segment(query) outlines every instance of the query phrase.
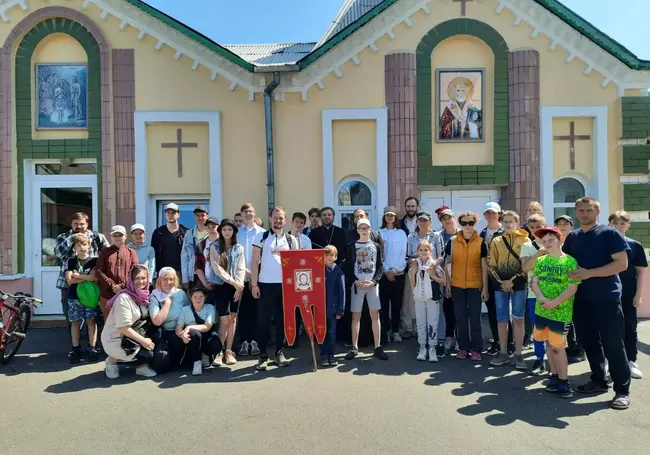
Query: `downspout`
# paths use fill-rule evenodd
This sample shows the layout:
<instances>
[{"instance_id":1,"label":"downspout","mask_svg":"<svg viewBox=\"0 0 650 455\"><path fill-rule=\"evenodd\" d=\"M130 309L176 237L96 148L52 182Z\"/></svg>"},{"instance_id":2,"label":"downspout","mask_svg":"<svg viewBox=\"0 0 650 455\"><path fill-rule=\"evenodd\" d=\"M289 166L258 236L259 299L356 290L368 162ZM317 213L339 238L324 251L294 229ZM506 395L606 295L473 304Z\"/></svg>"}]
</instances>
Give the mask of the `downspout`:
<instances>
[{"instance_id":1,"label":"downspout","mask_svg":"<svg viewBox=\"0 0 650 455\"><path fill-rule=\"evenodd\" d=\"M269 212L275 205L275 194L274 171L273 127L272 114L272 93L280 84L281 79L280 72L273 72L273 79L269 85L265 88L264 93L265 122L266 144L267 172L267 184L268 206Z\"/></svg>"}]
</instances>

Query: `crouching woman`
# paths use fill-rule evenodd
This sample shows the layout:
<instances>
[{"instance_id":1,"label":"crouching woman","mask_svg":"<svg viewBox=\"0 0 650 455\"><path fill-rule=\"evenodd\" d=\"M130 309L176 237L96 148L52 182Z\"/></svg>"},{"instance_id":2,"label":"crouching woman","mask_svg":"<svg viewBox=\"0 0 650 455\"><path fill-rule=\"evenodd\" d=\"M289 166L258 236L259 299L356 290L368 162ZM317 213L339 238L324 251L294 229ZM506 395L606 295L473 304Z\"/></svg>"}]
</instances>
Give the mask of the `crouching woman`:
<instances>
[{"instance_id":1,"label":"crouching woman","mask_svg":"<svg viewBox=\"0 0 650 455\"><path fill-rule=\"evenodd\" d=\"M191 305L183 307L177 323L175 334L185 345L185 351L180 364L192 364L192 375L201 375L203 367L209 367L213 358L222 352L222 343L213 327L216 315L216 310L214 306L206 303L207 291L204 287L199 286L192 289L190 293Z\"/></svg>"},{"instance_id":2,"label":"crouching woman","mask_svg":"<svg viewBox=\"0 0 650 455\"><path fill-rule=\"evenodd\" d=\"M154 342L136 329L140 326L144 326L149 316L149 276L147 266L135 265L129 272L125 288L108 301L106 307L109 312L101 337L103 348L108 356L105 362L105 374L110 379L115 379L119 377L118 362L131 362L136 365L136 374L147 377L155 377L157 373L148 366L153 357Z\"/></svg>"}]
</instances>

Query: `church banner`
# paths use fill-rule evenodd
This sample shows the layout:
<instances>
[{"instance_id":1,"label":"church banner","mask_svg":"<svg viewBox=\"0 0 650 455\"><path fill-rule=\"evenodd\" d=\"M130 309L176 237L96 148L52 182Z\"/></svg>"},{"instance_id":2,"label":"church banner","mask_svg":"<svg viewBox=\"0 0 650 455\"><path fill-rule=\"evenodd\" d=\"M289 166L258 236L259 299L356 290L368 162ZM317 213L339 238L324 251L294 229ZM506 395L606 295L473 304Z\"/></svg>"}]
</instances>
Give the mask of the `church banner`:
<instances>
[{"instance_id":1,"label":"church banner","mask_svg":"<svg viewBox=\"0 0 650 455\"><path fill-rule=\"evenodd\" d=\"M293 250L281 251L283 290L284 322L285 335L288 345L293 345L296 339L297 331L295 307L300 309L305 329L311 341L314 335L321 345L325 339L326 329L325 270L324 261L324 250Z\"/></svg>"}]
</instances>

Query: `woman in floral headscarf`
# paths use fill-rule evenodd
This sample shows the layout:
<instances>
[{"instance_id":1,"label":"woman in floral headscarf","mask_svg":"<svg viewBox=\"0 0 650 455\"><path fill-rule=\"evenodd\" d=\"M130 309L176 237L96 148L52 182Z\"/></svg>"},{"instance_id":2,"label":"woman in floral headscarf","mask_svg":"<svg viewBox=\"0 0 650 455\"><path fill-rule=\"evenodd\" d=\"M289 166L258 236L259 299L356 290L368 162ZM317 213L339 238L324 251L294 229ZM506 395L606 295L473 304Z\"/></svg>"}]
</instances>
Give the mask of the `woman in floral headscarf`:
<instances>
[{"instance_id":1,"label":"woman in floral headscarf","mask_svg":"<svg viewBox=\"0 0 650 455\"><path fill-rule=\"evenodd\" d=\"M153 358L154 343L151 339L141 335L132 328L134 323L149 316L149 281L148 270L145 266L137 265L130 270L125 288L107 302L107 308L110 312L104 326L101 337L103 347L108 356L105 362L105 368L106 376L110 379L115 379L119 377L118 361L128 362L135 361L139 365L136 369L136 374L147 377L155 377L157 373L148 366ZM126 352L123 347L123 339L126 337L135 342L132 351Z\"/></svg>"}]
</instances>

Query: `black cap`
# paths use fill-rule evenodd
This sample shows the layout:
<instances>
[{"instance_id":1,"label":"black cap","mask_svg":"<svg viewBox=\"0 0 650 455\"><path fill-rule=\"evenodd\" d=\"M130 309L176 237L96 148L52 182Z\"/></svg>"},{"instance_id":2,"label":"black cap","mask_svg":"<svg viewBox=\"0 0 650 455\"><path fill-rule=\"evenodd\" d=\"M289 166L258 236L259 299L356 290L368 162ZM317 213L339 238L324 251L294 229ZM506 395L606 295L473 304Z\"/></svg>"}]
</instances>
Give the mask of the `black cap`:
<instances>
[{"instance_id":1,"label":"black cap","mask_svg":"<svg viewBox=\"0 0 650 455\"><path fill-rule=\"evenodd\" d=\"M193 212L194 214L199 213L209 213L205 206L200 205L196 207Z\"/></svg>"},{"instance_id":2,"label":"black cap","mask_svg":"<svg viewBox=\"0 0 650 455\"><path fill-rule=\"evenodd\" d=\"M206 297L208 293L208 292L206 288L204 286L200 285L196 285L190 289L189 295L191 296L195 293L198 292L202 292Z\"/></svg>"},{"instance_id":3,"label":"black cap","mask_svg":"<svg viewBox=\"0 0 650 455\"><path fill-rule=\"evenodd\" d=\"M209 224L213 224L218 226L219 224L219 222L217 218L215 217L210 217L206 220L205 225Z\"/></svg>"},{"instance_id":4,"label":"black cap","mask_svg":"<svg viewBox=\"0 0 650 455\"><path fill-rule=\"evenodd\" d=\"M226 218L224 218L220 223L218 231L221 232L222 228L227 225L231 227L236 235L237 231L238 233L238 228L232 219Z\"/></svg>"},{"instance_id":5,"label":"black cap","mask_svg":"<svg viewBox=\"0 0 650 455\"><path fill-rule=\"evenodd\" d=\"M573 227L573 222L572 218L568 215L561 215L557 217L554 222L557 224L559 220L564 220L568 221Z\"/></svg>"}]
</instances>

